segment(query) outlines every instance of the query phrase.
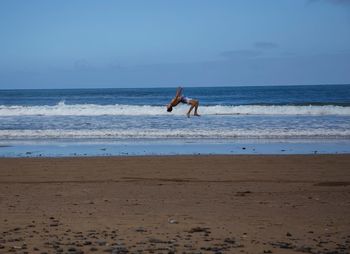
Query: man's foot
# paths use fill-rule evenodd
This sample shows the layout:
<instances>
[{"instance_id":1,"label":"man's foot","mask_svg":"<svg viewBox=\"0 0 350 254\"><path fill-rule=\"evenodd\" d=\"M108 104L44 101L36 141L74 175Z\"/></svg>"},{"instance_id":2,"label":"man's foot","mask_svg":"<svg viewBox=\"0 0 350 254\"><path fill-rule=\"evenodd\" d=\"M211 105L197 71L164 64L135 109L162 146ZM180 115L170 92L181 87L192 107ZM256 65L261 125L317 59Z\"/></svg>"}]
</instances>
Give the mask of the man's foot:
<instances>
[{"instance_id":1,"label":"man's foot","mask_svg":"<svg viewBox=\"0 0 350 254\"><path fill-rule=\"evenodd\" d=\"M197 113L195 113L194 116L201 116Z\"/></svg>"},{"instance_id":2,"label":"man's foot","mask_svg":"<svg viewBox=\"0 0 350 254\"><path fill-rule=\"evenodd\" d=\"M187 113L187 117L190 118L190 113Z\"/></svg>"}]
</instances>

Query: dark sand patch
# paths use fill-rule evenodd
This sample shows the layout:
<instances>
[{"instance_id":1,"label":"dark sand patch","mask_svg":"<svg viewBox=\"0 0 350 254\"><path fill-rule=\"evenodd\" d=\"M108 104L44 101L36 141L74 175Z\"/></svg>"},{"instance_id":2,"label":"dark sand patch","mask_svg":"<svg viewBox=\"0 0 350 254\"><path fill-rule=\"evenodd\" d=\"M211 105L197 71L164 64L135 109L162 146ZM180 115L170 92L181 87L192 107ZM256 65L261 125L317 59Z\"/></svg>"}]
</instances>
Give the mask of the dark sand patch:
<instances>
[{"instance_id":1,"label":"dark sand patch","mask_svg":"<svg viewBox=\"0 0 350 254\"><path fill-rule=\"evenodd\" d=\"M338 182L320 182L315 184L315 186L326 186L331 187L346 186L350 185L350 182L344 181L345 182L341 181L336 181Z\"/></svg>"}]
</instances>

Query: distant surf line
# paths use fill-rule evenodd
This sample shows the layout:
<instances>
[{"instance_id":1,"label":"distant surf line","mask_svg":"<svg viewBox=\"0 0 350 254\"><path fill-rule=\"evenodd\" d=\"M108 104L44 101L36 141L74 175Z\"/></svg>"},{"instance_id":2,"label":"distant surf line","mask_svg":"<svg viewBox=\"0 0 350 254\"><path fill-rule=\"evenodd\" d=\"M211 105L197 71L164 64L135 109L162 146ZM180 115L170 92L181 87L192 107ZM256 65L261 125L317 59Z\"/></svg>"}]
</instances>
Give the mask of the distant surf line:
<instances>
[{"instance_id":1,"label":"distant surf line","mask_svg":"<svg viewBox=\"0 0 350 254\"><path fill-rule=\"evenodd\" d=\"M185 129L171 130L149 129L119 129L91 130L87 129L79 130L50 129L42 130L0 130L0 139L8 140L25 139L108 139L126 139L130 138L143 139L167 139L171 138L178 139L204 138L223 139L251 138L258 139L285 139L304 138L308 139L321 138L350 138L350 130L338 129L316 129L301 130L297 129L291 130L286 130L282 128L248 130L242 129L222 130L202 130L199 132Z\"/></svg>"}]
</instances>

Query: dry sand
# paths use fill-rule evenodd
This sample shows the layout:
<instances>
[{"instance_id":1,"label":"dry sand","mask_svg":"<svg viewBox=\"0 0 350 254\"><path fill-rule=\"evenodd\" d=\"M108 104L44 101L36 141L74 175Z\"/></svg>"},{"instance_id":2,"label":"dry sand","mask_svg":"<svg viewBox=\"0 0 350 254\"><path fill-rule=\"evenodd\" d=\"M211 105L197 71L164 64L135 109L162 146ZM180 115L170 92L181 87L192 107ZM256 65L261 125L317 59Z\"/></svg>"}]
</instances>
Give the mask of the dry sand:
<instances>
[{"instance_id":1,"label":"dry sand","mask_svg":"<svg viewBox=\"0 0 350 254\"><path fill-rule=\"evenodd\" d=\"M0 159L0 253L182 253L350 253L350 155L326 155L304 156L294 155L290 156L197 156L78 158L46 158Z\"/></svg>"}]
</instances>

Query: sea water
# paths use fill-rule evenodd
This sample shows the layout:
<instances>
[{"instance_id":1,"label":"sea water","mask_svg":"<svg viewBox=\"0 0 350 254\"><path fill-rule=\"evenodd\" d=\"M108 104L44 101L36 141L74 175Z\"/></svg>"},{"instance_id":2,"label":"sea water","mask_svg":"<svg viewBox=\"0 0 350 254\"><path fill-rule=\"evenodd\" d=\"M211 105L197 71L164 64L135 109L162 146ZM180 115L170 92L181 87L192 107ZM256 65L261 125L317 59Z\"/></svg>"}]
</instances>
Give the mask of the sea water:
<instances>
[{"instance_id":1,"label":"sea water","mask_svg":"<svg viewBox=\"0 0 350 254\"><path fill-rule=\"evenodd\" d=\"M208 87L184 88L184 95L199 100L200 104L198 111L201 116L187 118L188 105L180 104L170 113L166 111L166 106L175 94L176 88L93 89L24 90L0 90L0 155L5 156L23 154L28 147L32 150L43 145L48 146L40 151L40 155L47 155L44 150L51 150L50 155L86 154L81 150L87 150L92 147L97 151L85 153L91 155L99 155L103 151L109 151L113 154L121 154L121 147L129 147L128 154L161 154L204 153L238 153L238 151L230 152L235 145L242 146L265 144L287 144L304 143L313 144L310 151L319 150L327 144L342 145L334 152L346 152L350 149L350 85L319 85L315 86L266 86L244 87ZM52 147L62 147L62 143L67 151L67 146L71 148L70 153L56 153ZM278 146L277 151L285 150ZM19 154L19 147L24 148ZM118 150L113 153L113 148ZM138 145L136 151L134 145Z\"/></svg>"}]
</instances>

